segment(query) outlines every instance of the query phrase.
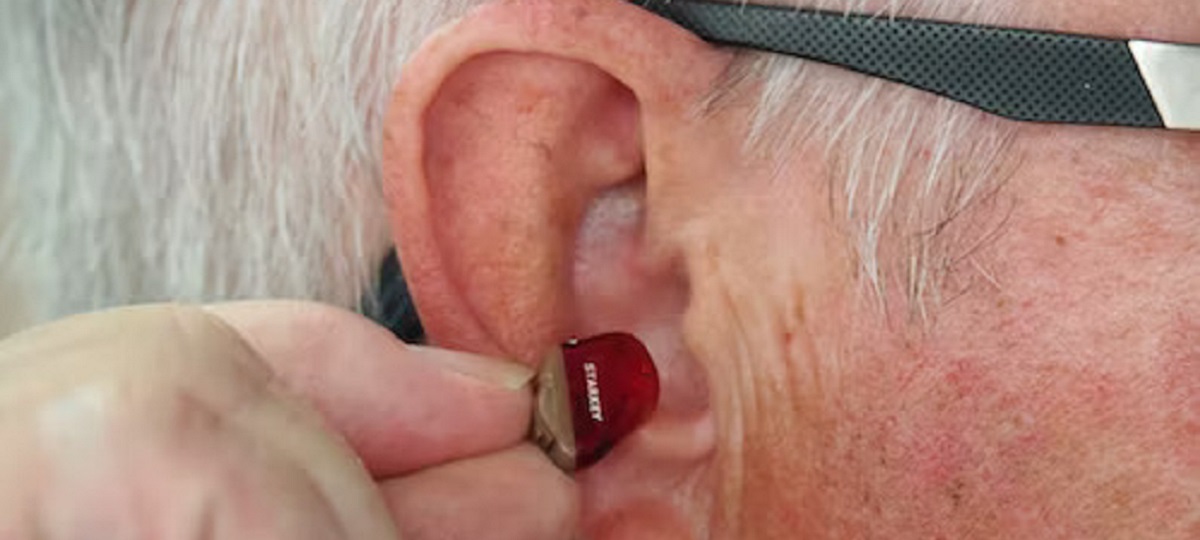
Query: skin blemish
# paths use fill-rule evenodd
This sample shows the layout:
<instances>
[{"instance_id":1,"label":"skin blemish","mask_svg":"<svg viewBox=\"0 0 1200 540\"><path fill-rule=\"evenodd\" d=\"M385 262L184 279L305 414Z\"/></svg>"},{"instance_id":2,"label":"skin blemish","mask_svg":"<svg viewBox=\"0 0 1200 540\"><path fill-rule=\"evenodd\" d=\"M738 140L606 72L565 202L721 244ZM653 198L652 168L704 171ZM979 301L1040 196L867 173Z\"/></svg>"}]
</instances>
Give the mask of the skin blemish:
<instances>
[{"instance_id":1,"label":"skin blemish","mask_svg":"<svg viewBox=\"0 0 1200 540\"><path fill-rule=\"evenodd\" d=\"M1067 240L1061 235L1056 235L1054 241L1055 239L1055 244L1060 247L1062 247L1066 246L1067 242Z\"/></svg>"},{"instance_id":2,"label":"skin blemish","mask_svg":"<svg viewBox=\"0 0 1200 540\"><path fill-rule=\"evenodd\" d=\"M962 503L966 493L966 485L965 481L961 479L957 479L952 484L948 491L948 495L952 502L954 508L957 509Z\"/></svg>"}]
</instances>

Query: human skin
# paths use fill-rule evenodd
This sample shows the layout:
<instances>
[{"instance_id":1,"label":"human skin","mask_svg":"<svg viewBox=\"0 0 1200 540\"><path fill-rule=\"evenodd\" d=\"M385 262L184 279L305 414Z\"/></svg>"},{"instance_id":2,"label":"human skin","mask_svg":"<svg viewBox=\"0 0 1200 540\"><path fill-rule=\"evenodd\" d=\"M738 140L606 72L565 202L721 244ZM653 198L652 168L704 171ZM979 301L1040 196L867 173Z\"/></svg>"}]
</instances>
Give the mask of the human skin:
<instances>
[{"instance_id":1,"label":"human skin","mask_svg":"<svg viewBox=\"0 0 1200 540\"><path fill-rule=\"evenodd\" d=\"M562 539L574 527L576 502L573 484L532 445L522 444L531 412L530 371L512 363L399 343L385 330L356 314L320 305L291 302L257 302L196 307L165 305L141 306L69 318L0 341L0 522L0 538L63 540L79 538L448 538Z\"/></svg>"},{"instance_id":2,"label":"human skin","mask_svg":"<svg viewBox=\"0 0 1200 540\"><path fill-rule=\"evenodd\" d=\"M779 177L767 159L742 153L753 102L748 90L708 114L696 114L733 57L621 2L494 2L430 39L406 70L388 118L384 174L397 238L418 306L435 343L536 362L538 351L564 337L617 328L638 332L659 362L665 383L660 410L650 423L581 477L585 533L592 538L1191 538L1200 535L1200 331L1200 184L1200 140L1195 135L1087 127L1020 125L995 173L1005 175L1001 190L957 221L979 229L923 317L890 284L881 300L865 292L829 185L834 166L817 136L793 149ZM1068 2L1048 3L1029 15L1041 28L1199 42L1200 15L1180 1L1153 5L1113 2L1076 19Z\"/></svg>"}]
</instances>

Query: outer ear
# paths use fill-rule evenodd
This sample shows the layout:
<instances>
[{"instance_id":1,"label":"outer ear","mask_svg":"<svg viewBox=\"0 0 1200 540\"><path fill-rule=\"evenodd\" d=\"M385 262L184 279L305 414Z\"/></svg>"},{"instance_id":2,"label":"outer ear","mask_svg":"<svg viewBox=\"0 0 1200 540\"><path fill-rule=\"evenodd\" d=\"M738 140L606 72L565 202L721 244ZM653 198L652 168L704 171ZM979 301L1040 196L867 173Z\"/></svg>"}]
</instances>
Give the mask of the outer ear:
<instances>
[{"instance_id":1,"label":"outer ear","mask_svg":"<svg viewBox=\"0 0 1200 540\"><path fill-rule=\"evenodd\" d=\"M386 192L399 252L415 301L431 340L438 345L536 362L546 348L571 337L615 330L633 331L647 343L663 378L659 409L651 421L581 478L584 520L589 537L630 537L632 530L656 538L680 537L690 525L706 523L709 507L699 500L713 492L703 480L715 444L706 381L683 345L680 328L689 286L679 251L680 222L699 210L680 207L710 179L739 177L720 166L741 161L723 149L734 148L718 124L698 113L732 58L665 20L621 0L502 0L482 7L433 36L407 65L387 118L384 151ZM680 485L690 485L695 494L680 494Z\"/></svg>"},{"instance_id":2,"label":"outer ear","mask_svg":"<svg viewBox=\"0 0 1200 540\"><path fill-rule=\"evenodd\" d=\"M646 160L646 146L676 142L697 103L730 59L679 28L621 0L581 1L499 1L482 7L433 36L407 65L387 118L384 153L386 191L399 251L426 329L434 343L531 359L542 348L582 328L574 295L579 286L572 249L589 206L610 187L640 183L644 168L660 175L646 184L650 197L677 167Z\"/></svg>"},{"instance_id":3,"label":"outer ear","mask_svg":"<svg viewBox=\"0 0 1200 540\"><path fill-rule=\"evenodd\" d=\"M494 51L467 59L444 79L422 119L424 152L421 158L426 195L407 196L401 204L427 199L431 230L418 236L408 214L400 214L401 254L421 271L423 262L439 261L435 276L450 283L436 284L428 273L411 276L431 337L438 343L478 347L482 342L472 339L478 330L462 324L479 324L491 343L509 350L517 340L560 335L573 325L573 240L589 200L606 187L639 181L642 167L637 101L626 87L591 65L548 55ZM428 251L414 255L413 247L435 248L437 259ZM430 309L455 309L452 317ZM466 313L455 304L465 302Z\"/></svg>"}]
</instances>

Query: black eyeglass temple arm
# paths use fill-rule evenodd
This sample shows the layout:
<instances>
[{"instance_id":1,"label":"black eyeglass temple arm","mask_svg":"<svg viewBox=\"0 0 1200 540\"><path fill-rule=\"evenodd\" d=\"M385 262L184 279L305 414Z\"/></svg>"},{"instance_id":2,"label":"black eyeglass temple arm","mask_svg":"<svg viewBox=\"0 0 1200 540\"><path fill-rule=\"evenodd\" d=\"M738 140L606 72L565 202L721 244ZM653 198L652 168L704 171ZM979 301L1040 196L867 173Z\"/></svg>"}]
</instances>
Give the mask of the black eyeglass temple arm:
<instances>
[{"instance_id":1,"label":"black eyeglass temple arm","mask_svg":"<svg viewBox=\"0 0 1200 540\"><path fill-rule=\"evenodd\" d=\"M1131 41L1059 33L759 5L686 0L632 0L639 5L690 30L707 41L789 55L827 63L918 88L1015 120L1060 123L1200 130L1200 45Z\"/></svg>"}]
</instances>

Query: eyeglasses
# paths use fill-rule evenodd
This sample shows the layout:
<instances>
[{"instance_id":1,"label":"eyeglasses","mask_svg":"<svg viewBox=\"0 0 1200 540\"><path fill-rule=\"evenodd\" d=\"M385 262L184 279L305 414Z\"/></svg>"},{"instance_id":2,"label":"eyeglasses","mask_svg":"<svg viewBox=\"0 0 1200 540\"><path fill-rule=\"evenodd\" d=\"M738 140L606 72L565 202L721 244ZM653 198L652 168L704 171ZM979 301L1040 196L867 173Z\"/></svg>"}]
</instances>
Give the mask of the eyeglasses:
<instances>
[{"instance_id":1,"label":"eyeglasses","mask_svg":"<svg viewBox=\"0 0 1200 540\"><path fill-rule=\"evenodd\" d=\"M1109 38L998 27L749 4L733 4L688 0L631 0L685 28L709 42L788 55L826 63L925 90L1012 120L1054 123L1121 126L1200 131L1200 44L1181 44Z\"/></svg>"}]
</instances>

